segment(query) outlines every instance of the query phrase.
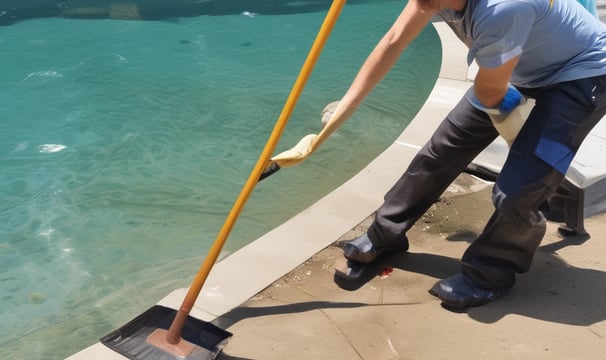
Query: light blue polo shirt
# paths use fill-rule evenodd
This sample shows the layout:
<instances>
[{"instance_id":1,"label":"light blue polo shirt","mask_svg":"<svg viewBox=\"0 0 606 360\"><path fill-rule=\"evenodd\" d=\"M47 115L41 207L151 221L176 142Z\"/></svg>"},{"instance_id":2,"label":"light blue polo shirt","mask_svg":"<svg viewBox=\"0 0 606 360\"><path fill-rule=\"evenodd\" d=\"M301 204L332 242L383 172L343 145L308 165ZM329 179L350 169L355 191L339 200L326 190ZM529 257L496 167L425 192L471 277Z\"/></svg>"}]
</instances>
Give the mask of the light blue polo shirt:
<instances>
[{"instance_id":1,"label":"light blue polo shirt","mask_svg":"<svg viewBox=\"0 0 606 360\"><path fill-rule=\"evenodd\" d=\"M449 10L441 11L440 16L447 22L457 35L469 47L468 64L475 60L480 67L493 68L501 65L520 54L520 58L510 80L512 84L523 87L541 87L556 83L606 74L606 26L575 0L468 0L465 9L460 12Z\"/></svg>"}]
</instances>

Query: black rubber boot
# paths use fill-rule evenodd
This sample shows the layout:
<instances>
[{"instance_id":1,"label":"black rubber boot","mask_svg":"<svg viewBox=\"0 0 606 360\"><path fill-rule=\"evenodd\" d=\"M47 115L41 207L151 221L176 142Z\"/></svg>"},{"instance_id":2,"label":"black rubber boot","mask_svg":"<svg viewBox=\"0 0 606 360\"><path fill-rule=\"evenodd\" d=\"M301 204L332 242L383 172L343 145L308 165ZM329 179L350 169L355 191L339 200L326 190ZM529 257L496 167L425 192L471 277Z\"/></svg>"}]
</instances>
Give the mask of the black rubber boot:
<instances>
[{"instance_id":1,"label":"black rubber boot","mask_svg":"<svg viewBox=\"0 0 606 360\"><path fill-rule=\"evenodd\" d=\"M507 293L509 288L497 290L479 288L468 278L464 275L460 273L438 282L428 291L433 295L437 297L441 300L444 307L457 310L461 310L470 307L480 306L486 304Z\"/></svg>"},{"instance_id":2,"label":"black rubber boot","mask_svg":"<svg viewBox=\"0 0 606 360\"><path fill-rule=\"evenodd\" d=\"M365 234L355 239L348 242L344 245L344 255L347 259L366 264L372 262L382 255L397 252L404 252L408 250L408 241L403 241L400 245L393 247L385 247L379 248L373 245L373 244L366 233Z\"/></svg>"}]
</instances>

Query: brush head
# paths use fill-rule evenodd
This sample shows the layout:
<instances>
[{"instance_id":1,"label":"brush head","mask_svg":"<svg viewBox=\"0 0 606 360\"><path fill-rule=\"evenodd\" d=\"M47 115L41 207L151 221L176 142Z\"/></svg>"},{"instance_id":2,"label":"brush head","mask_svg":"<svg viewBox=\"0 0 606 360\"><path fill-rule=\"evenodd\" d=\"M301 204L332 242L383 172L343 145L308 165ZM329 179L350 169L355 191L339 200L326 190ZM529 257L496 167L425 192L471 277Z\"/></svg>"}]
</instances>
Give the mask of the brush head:
<instances>
[{"instance_id":1,"label":"brush head","mask_svg":"<svg viewBox=\"0 0 606 360\"><path fill-rule=\"evenodd\" d=\"M198 360L213 360L218 356L227 343L232 334L210 323L188 316L181 334L182 338L176 346L169 346L162 337L170 326L177 313L174 309L156 305L122 327L103 337L100 341L106 346L129 359L154 360L173 360L177 359Z\"/></svg>"},{"instance_id":2,"label":"brush head","mask_svg":"<svg viewBox=\"0 0 606 360\"><path fill-rule=\"evenodd\" d=\"M180 337L176 343L171 343L168 339L168 330L162 329L159 328L153 331L147 338L147 342L155 347L164 351L178 358L185 358L190 355L193 351L195 349L196 345Z\"/></svg>"}]
</instances>

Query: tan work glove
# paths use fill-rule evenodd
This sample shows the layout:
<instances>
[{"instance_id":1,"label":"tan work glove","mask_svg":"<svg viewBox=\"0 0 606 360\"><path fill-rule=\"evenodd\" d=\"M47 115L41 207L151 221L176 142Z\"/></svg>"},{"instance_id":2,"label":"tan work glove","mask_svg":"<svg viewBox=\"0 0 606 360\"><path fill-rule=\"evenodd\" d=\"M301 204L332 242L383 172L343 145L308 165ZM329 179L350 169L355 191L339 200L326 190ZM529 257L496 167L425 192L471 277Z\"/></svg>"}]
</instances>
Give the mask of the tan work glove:
<instances>
[{"instance_id":1,"label":"tan work glove","mask_svg":"<svg viewBox=\"0 0 606 360\"><path fill-rule=\"evenodd\" d=\"M488 114L494 126L499 133L501 137L505 140L509 147L511 147L519 132L525 123L534 105L534 100L526 100L524 103L519 105L515 109L505 116L498 114Z\"/></svg>"},{"instance_id":2,"label":"tan work glove","mask_svg":"<svg viewBox=\"0 0 606 360\"><path fill-rule=\"evenodd\" d=\"M311 146L314 140L318 136L315 134L309 134L304 137L292 148L272 157L270 160L270 163L275 163L281 167L287 167L296 165L304 161L312 152L312 148Z\"/></svg>"},{"instance_id":3,"label":"tan work glove","mask_svg":"<svg viewBox=\"0 0 606 360\"><path fill-rule=\"evenodd\" d=\"M510 148L527 119L534 105L534 101L522 96L519 104L511 111L505 114L501 113L498 109L485 107L475 98L473 86L466 92L465 96L473 106L487 113L493 125L503 139L504 139Z\"/></svg>"},{"instance_id":4,"label":"tan work glove","mask_svg":"<svg viewBox=\"0 0 606 360\"><path fill-rule=\"evenodd\" d=\"M272 157L269 166L273 163L277 164L280 168L297 165L305 160L318 147L314 147L314 141L320 135L314 134L309 134L304 137L292 148ZM330 119L339 102L335 101L326 105L322 112L322 127L326 126Z\"/></svg>"}]
</instances>

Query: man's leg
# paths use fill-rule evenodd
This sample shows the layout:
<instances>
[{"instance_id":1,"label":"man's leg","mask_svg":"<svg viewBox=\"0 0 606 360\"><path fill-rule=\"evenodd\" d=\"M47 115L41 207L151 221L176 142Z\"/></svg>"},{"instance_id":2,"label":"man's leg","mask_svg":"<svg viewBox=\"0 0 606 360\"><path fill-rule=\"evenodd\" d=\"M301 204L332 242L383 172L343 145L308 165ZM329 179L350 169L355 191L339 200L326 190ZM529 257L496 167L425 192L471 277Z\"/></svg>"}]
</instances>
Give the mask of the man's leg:
<instances>
[{"instance_id":1,"label":"man's leg","mask_svg":"<svg viewBox=\"0 0 606 360\"><path fill-rule=\"evenodd\" d=\"M606 76L563 83L536 93L536 105L523 128L514 143L493 190L493 200L495 211L477 240L469 246L462 259L462 273L441 281L432 288L431 292L441 298L446 306L458 308L481 305L504 293L515 284L515 273L523 273L529 270L534 254L544 235L546 227L545 218L538 207L552 196L563 178L569 163L584 139L606 112L606 96L602 93L606 88Z\"/></svg>"},{"instance_id":2,"label":"man's leg","mask_svg":"<svg viewBox=\"0 0 606 360\"><path fill-rule=\"evenodd\" d=\"M366 263L372 261L383 252L404 251L409 247L405 234L439 197L454 180L480 152L490 144L498 135L486 114L472 107L467 100L462 99L443 121L427 143L414 158L403 175L385 196L383 205L377 210L375 219L365 235L346 244L344 250L345 256L350 259Z\"/></svg>"}]
</instances>

